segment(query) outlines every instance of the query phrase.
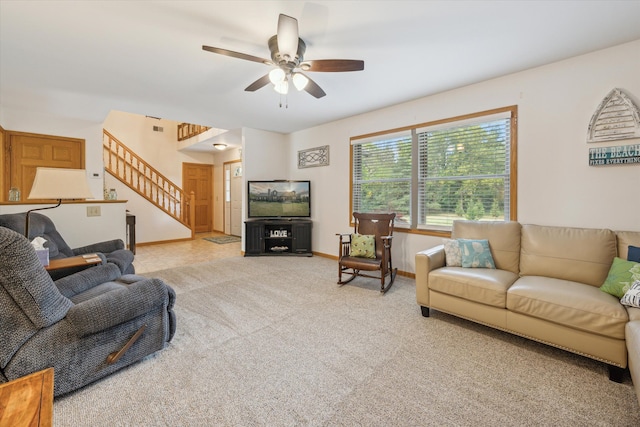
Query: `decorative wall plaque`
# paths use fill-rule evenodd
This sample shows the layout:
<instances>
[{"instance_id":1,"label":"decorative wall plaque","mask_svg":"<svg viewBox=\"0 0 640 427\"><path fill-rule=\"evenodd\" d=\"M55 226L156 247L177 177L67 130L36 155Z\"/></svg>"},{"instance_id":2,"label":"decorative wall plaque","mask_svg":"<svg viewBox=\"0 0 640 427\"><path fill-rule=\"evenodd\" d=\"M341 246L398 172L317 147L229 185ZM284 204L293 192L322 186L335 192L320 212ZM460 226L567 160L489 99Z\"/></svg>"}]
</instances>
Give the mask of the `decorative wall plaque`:
<instances>
[{"instance_id":1,"label":"decorative wall plaque","mask_svg":"<svg viewBox=\"0 0 640 427\"><path fill-rule=\"evenodd\" d=\"M329 144L324 146L318 147L310 149L298 151L298 168L304 168L321 166L325 166L329 165Z\"/></svg>"},{"instance_id":2,"label":"decorative wall plaque","mask_svg":"<svg viewBox=\"0 0 640 427\"><path fill-rule=\"evenodd\" d=\"M589 149L589 166L602 166L628 164L640 164L640 144L633 145L594 148Z\"/></svg>"},{"instance_id":3,"label":"decorative wall plaque","mask_svg":"<svg viewBox=\"0 0 640 427\"><path fill-rule=\"evenodd\" d=\"M593 115L589 124L587 142L598 142L636 138L640 138L640 114L638 108L628 96L619 89L613 89L601 102Z\"/></svg>"}]
</instances>

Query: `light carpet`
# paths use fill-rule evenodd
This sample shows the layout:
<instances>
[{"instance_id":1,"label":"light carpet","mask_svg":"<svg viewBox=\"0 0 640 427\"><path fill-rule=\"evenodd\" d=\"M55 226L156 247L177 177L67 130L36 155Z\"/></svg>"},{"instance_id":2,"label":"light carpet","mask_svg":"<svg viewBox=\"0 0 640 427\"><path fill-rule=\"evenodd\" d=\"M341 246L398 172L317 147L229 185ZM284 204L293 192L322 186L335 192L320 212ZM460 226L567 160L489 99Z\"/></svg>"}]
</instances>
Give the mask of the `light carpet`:
<instances>
[{"instance_id":1,"label":"light carpet","mask_svg":"<svg viewBox=\"0 0 640 427\"><path fill-rule=\"evenodd\" d=\"M177 333L168 347L143 361L69 395L54 400L54 426L508 426L640 426L640 410L628 373L622 385L608 380L606 367L598 362L434 311L430 318L423 318L415 301L415 281L399 276L386 296L379 293L379 281L361 278L341 287L337 285L337 262L318 257L236 257L151 273L145 276L162 278L176 290Z\"/></svg>"}]
</instances>

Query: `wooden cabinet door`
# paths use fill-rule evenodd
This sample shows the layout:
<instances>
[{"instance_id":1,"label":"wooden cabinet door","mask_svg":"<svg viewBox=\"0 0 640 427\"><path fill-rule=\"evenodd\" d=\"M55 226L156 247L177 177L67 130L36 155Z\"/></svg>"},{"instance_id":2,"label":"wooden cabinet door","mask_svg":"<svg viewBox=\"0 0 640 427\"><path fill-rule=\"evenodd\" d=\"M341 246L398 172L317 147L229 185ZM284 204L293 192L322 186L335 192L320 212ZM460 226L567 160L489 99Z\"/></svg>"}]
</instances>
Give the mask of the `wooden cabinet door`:
<instances>
[{"instance_id":1,"label":"wooden cabinet door","mask_svg":"<svg viewBox=\"0 0 640 427\"><path fill-rule=\"evenodd\" d=\"M312 232L311 234L312 222L306 222L296 223L292 224L293 244L293 253L312 253L311 244L311 240Z\"/></svg>"},{"instance_id":2,"label":"wooden cabinet door","mask_svg":"<svg viewBox=\"0 0 640 427\"><path fill-rule=\"evenodd\" d=\"M35 177L36 167L49 167L79 169L83 169L85 162L85 139L70 138L46 135L7 131L5 137L6 162L8 163L6 169L4 194L1 200L6 200L10 187L17 187L21 192L21 201L26 201L30 192Z\"/></svg>"},{"instance_id":3,"label":"wooden cabinet door","mask_svg":"<svg viewBox=\"0 0 640 427\"><path fill-rule=\"evenodd\" d=\"M262 254L264 250L263 245L264 225L260 222L253 222L247 221L245 223L246 227L245 240L245 255L258 255Z\"/></svg>"}]
</instances>

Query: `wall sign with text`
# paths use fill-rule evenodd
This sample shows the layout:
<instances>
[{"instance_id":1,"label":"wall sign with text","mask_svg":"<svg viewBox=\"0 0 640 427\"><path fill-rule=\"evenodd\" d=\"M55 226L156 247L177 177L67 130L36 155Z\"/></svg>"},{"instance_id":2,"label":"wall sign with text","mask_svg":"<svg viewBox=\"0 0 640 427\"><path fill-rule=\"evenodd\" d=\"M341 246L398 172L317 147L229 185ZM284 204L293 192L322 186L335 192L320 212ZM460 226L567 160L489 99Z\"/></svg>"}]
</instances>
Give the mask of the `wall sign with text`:
<instances>
[{"instance_id":1,"label":"wall sign with text","mask_svg":"<svg viewBox=\"0 0 640 427\"><path fill-rule=\"evenodd\" d=\"M617 146L594 148L589 149L589 165L592 166L620 165L621 164L640 164L640 144L633 144L635 145Z\"/></svg>"}]
</instances>

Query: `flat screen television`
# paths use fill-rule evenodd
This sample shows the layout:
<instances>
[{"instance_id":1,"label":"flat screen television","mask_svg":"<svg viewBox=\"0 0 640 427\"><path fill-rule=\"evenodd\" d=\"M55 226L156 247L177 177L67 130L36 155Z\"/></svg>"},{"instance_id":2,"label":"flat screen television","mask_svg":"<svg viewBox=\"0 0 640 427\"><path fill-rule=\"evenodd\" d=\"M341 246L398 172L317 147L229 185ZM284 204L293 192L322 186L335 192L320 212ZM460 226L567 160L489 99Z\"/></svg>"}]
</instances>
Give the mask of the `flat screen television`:
<instances>
[{"instance_id":1,"label":"flat screen television","mask_svg":"<svg viewBox=\"0 0 640 427\"><path fill-rule=\"evenodd\" d=\"M311 216L311 206L310 181L298 180L273 180L269 181L248 181L248 218L302 218Z\"/></svg>"}]
</instances>

